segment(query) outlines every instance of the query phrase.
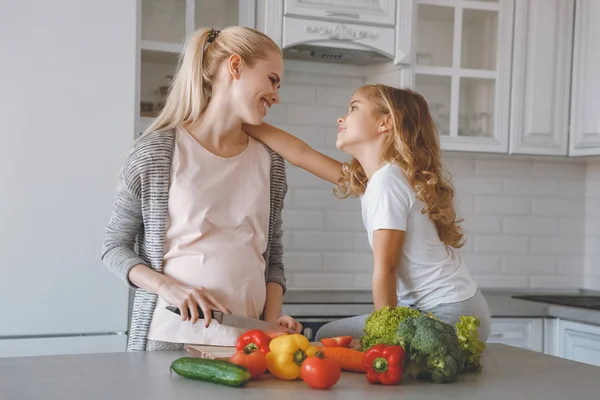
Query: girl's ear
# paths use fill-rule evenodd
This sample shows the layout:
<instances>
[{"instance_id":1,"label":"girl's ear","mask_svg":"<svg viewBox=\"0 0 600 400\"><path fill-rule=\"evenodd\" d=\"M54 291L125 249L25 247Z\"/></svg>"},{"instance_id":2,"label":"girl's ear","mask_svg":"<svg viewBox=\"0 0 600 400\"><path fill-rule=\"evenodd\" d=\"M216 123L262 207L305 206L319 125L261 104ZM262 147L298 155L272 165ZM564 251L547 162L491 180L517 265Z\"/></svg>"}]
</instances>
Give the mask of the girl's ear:
<instances>
[{"instance_id":1,"label":"girl's ear","mask_svg":"<svg viewBox=\"0 0 600 400\"><path fill-rule=\"evenodd\" d=\"M390 114L384 116L380 119L378 129L379 133L385 133L389 132L392 128L392 119Z\"/></svg>"},{"instance_id":2,"label":"girl's ear","mask_svg":"<svg viewBox=\"0 0 600 400\"><path fill-rule=\"evenodd\" d=\"M240 78L240 72L242 64L242 60L239 54L233 54L229 57L228 62L228 70L233 79L237 79L236 80Z\"/></svg>"}]
</instances>

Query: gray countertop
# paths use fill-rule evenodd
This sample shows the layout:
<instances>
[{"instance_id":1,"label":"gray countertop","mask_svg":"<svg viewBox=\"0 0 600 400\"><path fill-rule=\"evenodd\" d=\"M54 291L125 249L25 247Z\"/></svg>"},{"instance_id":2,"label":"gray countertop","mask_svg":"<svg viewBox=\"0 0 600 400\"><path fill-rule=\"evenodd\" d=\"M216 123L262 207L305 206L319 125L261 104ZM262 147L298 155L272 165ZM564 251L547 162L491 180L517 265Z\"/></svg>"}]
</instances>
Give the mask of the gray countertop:
<instances>
[{"instance_id":1,"label":"gray countertop","mask_svg":"<svg viewBox=\"0 0 600 400\"><path fill-rule=\"evenodd\" d=\"M42 399L47 400L70 399L126 400L137 399L151 400L184 399L229 399L260 400L290 398L298 398L335 399L353 400L371 397L379 399L427 400L452 399L510 399L579 400L598 399L600 368L533 352L496 344L489 344L484 354L482 374L463 374L456 383L442 385L405 379L401 385L390 387L368 384L363 374L343 373L341 380L329 391L312 390L301 381L286 382L267 375L260 381L251 382L244 388L232 388L183 378L169 372L170 362L186 353L180 352L152 352L9 358L0 358L0 400Z\"/></svg>"},{"instance_id":2,"label":"gray countertop","mask_svg":"<svg viewBox=\"0 0 600 400\"><path fill-rule=\"evenodd\" d=\"M591 292L583 290L524 290L520 291L496 290L482 290L494 318L564 318L585 323L600 325L600 311L555 305L511 298L514 294L591 294L598 295L598 292ZM298 317L313 316L322 316L343 317L371 313L373 308L371 291L296 291L290 290L285 294L283 310L285 314Z\"/></svg>"}]
</instances>

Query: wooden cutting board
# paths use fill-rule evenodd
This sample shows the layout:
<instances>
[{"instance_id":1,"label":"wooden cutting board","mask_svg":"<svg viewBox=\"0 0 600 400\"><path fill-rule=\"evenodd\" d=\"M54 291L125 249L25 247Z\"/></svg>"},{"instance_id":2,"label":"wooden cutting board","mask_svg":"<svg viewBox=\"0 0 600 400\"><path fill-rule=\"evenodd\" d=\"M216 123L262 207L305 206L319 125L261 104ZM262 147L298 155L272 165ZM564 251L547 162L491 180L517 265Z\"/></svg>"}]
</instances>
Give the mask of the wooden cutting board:
<instances>
[{"instance_id":1,"label":"wooden cutting board","mask_svg":"<svg viewBox=\"0 0 600 400\"><path fill-rule=\"evenodd\" d=\"M186 345L186 351L196 357L207 359L229 360L237 350L234 346L222 346L200 345Z\"/></svg>"},{"instance_id":2,"label":"wooden cutting board","mask_svg":"<svg viewBox=\"0 0 600 400\"><path fill-rule=\"evenodd\" d=\"M186 345L186 351L196 357L208 359L228 360L234 355L237 349L233 346L222 346L200 345ZM322 347L321 343L311 342L312 345L318 347Z\"/></svg>"}]
</instances>

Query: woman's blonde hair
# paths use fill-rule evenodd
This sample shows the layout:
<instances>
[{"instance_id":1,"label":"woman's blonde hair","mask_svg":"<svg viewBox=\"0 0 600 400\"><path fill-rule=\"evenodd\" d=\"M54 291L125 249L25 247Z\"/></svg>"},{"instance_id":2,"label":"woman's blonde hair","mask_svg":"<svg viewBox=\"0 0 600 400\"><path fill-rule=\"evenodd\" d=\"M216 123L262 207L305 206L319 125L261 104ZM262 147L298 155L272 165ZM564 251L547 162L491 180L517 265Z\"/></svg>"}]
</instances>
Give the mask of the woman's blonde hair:
<instances>
[{"instance_id":1,"label":"woman's blonde hair","mask_svg":"<svg viewBox=\"0 0 600 400\"><path fill-rule=\"evenodd\" d=\"M154 131L162 131L171 129L180 125L196 121L205 109L208 103L214 80L222 62L233 54L238 54L245 66L252 67L257 60L265 60L274 52L281 55L281 50L275 42L263 33L247 27L237 26L231 26L219 32L209 28L198 29L187 41L179 60L179 64L163 108L154 122L148 128L144 134Z\"/></svg>"},{"instance_id":2,"label":"woman's blonde hair","mask_svg":"<svg viewBox=\"0 0 600 400\"><path fill-rule=\"evenodd\" d=\"M454 207L454 189L449 178L444 178L440 159L441 153L438 134L426 101L420 94L410 90L396 88L384 85L367 85L359 89L371 102L375 113L379 116L389 116L391 120L391 129L385 140L381 157L383 162L396 164L404 171L418 198L425 204L422 213L427 213L434 223L439 237L447 245L457 248L463 247L463 234ZM359 196L365 192L368 178L357 159L353 159L342 168L342 176L335 190L337 196L342 198Z\"/></svg>"}]
</instances>

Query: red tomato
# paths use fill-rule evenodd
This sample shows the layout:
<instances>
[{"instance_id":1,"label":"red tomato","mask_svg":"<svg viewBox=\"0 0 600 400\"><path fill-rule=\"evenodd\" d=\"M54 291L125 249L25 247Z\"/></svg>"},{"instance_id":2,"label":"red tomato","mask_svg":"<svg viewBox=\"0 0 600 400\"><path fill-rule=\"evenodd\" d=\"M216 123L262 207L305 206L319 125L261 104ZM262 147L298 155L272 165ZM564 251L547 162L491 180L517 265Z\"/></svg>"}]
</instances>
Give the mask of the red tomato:
<instances>
[{"instance_id":1,"label":"red tomato","mask_svg":"<svg viewBox=\"0 0 600 400\"><path fill-rule=\"evenodd\" d=\"M352 337L350 336L338 336L340 337L327 338L321 339L321 343L322 343L324 347L346 347L346 348L350 347L350 345L352 341Z\"/></svg>"},{"instance_id":2,"label":"red tomato","mask_svg":"<svg viewBox=\"0 0 600 400\"><path fill-rule=\"evenodd\" d=\"M335 385L339 380L341 376L341 370L339 364L333 360L325 358L321 352L319 352L314 356L308 357L303 363L301 369L301 378L309 387L316 389L329 389Z\"/></svg>"},{"instance_id":3,"label":"red tomato","mask_svg":"<svg viewBox=\"0 0 600 400\"><path fill-rule=\"evenodd\" d=\"M231 357L230 362L245 367L250 371L252 379L257 379L261 377L265 372L267 367L265 355L262 351L254 351L250 353L246 353L245 351L238 351Z\"/></svg>"}]
</instances>

